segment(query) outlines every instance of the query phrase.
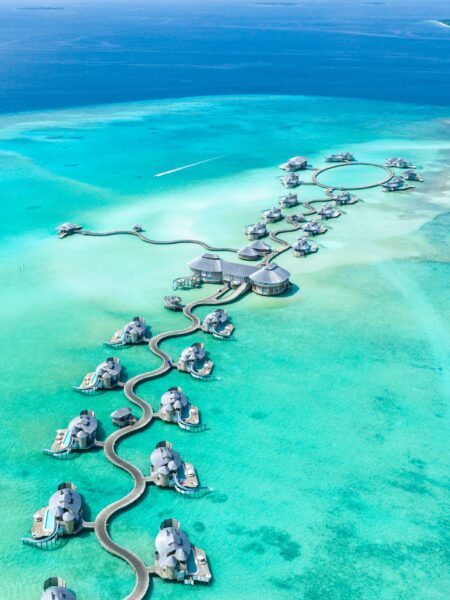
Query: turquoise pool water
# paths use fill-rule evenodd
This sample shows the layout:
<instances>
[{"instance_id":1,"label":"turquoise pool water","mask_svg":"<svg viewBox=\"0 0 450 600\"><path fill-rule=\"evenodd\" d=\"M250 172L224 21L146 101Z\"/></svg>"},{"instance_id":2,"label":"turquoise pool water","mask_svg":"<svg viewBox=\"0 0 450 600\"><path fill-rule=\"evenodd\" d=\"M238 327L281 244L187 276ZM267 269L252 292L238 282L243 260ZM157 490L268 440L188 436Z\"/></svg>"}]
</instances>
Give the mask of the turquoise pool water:
<instances>
[{"instance_id":1,"label":"turquoise pool water","mask_svg":"<svg viewBox=\"0 0 450 600\"><path fill-rule=\"evenodd\" d=\"M114 431L109 414L126 403L121 389L86 397L71 390L111 352L101 344L135 315L144 315L155 333L187 325L182 315L165 310L161 299L170 292L173 278L187 273L186 262L203 252L198 246L150 246L130 237L57 239L53 228L69 220L99 231L141 223L151 238L193 237L237 248L244 246L243 224L255 222L263 208L274 205L281 194L278 164L290 156L303 153L316 165L329 153L349 149L361 160L379 162L393 154L415 159L426 181L403 195L370 190L320 237L320 252L303 260L286 253L279 259L301 291L274 300L250 295L228 308L236 329L233 341L225 342L200 333L161 345L175 358L187 344L203 340L215 365L214 376L208 383L177 372L139 387L139 393L158 409L160 395L172 385L181 385L209 428L199 435L159 422L120 443L119 453L149 474L149 455L159 440L168 440L214 492L196 501L152 486L138 503L111 521L112 538L153 563L154 539L163 518L177 517L194 544L206 550L215 580L210 587L173 586L155 579L149 598L230 599L441 599L447 595L446 528L448 497L448 455L449 329L448 314L449 115L446 109L327 98L238 96L141 103L0 117L0 182L3 224L0 245L2 339L9 341L0 383L3 402L1 512L9 516L2 533L1 599L38 598L46 576L61 575L80 598L117 600L129 594L134 580L130 567L104 551L91 531L66 539L56 550L47 552L20 544L32 517L61 482L74 482L82 495L85 519L90 521L108 503L129 493L130 477L106 461L100 449L78 454L70 460L58 461L41 453L55 432L84 409L93 409L100 422L99 439ZM161 363L144 345L119 351L127 377L157 367ZM155 179L154 174L216 156L217 160ZM215 289L206 287L181 294L185 302ZM302 199L318 197L320 191L304 186L299 192Z\"/></svg>"},{"instance_id":2,"label":"turquoise pool water","mask_svg":"<svg viewBox=\"0 0 450 600\"><path fill-rule=\"evenodd\" d=\"M51 510L47 510L45 514L44 529L47 531L51 532L54 530L55 526L55 521L54 517L50 511Z\"/></svg>"},{"instance_id":3,"label":"turquoise pool water","mask_svg":"<svg viewBox=\"0 0 450 600\"><path fill-rule=\"evenodd\" d=\"M63 439L62 446L62 447L66 447L68 446L71 439L71 431L68 429L65 434Z\"/></svg>"}]
</instances>

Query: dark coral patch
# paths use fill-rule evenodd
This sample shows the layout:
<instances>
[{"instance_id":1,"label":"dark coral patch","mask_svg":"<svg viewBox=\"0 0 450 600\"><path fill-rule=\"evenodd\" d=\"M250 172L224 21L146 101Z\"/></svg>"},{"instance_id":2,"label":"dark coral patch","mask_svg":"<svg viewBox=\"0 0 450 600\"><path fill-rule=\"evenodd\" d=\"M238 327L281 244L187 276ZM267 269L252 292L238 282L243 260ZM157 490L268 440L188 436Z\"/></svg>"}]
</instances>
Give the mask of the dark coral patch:
<instances>
[{"instance_id":1,"label":"dark coral patch","mask_svg":"<svg viewBox=\"0 0 450 600\"><path fill-rule=\"evenodd\" d=\"M246 552L253 553L259 555L263 555L266 551L266 547L262 544L258 542L252 542L242 547L243 551Z\"/></svg>"},{"instance_id":2,"label":"dark coral patch","mask_svg":"<svg viewBox=\"0 0 450 600\"><path fill-rule=\"evenodd\" d=\"M261 420L267 418L268 414L261 411L253 411L250 416L252 419Z\"/></svg>"},{"instance_id":3,"label":"dark coral patch","mask_svg":"<svg viewBox=\"0 0 450 600\"><path fill-rule=\"evenodd\" d=\"M224 494L220 494L214 493L213 494L209 494L207 498L212 502L215 503L219 504L220 503L224 503L228 501L228 496Z\"/></svg>"},{"instance_id":4,"label":"dark coral patch","mask_svg":"<svg viewBox=\"0 0 450 600\"><path fill-rule=\"evenodd\" d=\"M249 552L264 553L267 547L276 548L283 559L289 562L294 560L300 556L301 552L301 545L291 538L290 534L286 531L267 526L263 526L256 529L249 529L236 524L228 529L233 534L249 538L253 540L243 547L244 551ZM258 552L261 548L264 552Z\"/></svg>"}]
</instances>

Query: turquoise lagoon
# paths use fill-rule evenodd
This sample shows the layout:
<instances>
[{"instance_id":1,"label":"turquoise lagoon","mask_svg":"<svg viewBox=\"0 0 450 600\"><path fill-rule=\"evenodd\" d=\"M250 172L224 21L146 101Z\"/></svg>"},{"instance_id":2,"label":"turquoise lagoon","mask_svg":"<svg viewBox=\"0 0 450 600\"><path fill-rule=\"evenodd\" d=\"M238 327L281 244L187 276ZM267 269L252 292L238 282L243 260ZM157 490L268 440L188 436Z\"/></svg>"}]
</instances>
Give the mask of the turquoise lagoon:
<instances>
[{"instance_id":1,"label":"turquoise lagoon","mask_svg":"<svg viewBox=\"0 0 450 600\"><path fill-rule=\"evenodd\" d=\"M359 160L381 162L389 155L405 156L421 167L426 182L407 194L384 194L379 188L362 194L365 201L349 208L320 241L320 253L302 261L286 254L279 262L291 271L295 293L274 300L251 295L228 308L236 327L235 340L225 343L200 334L163 344L175 356L187 343L203 338L216 366L213 380L206 383L175 373L140 387L138 392L156 407L161 394L171 385L182 385L210 429L196 436L159 422L120 443L119 453L148 472L150 452L158 441L168 439L215 492L197 501L151 487L141 501L115 518L110 527L114 539L152 562L154 537L163 518L178 517L193 542L206 550L215 576L212 586L194 588L154 581L148 597L179 598L435 599L448 597L449 583L446 573L448 478L448 398L449 386L448 257L450 130L448 109L332 98L243 96L134 103L0 117L1 254L3 367L2 380L2 548L1 599L38 598L45 577L61 575L82 599L120 599L132 590L134 577L129 566L102 550L93 533L84 533L47 552L21 545L20 537L29 533L34 511L43 506L61 481L74 481L84 498L87 519L131 489L130 477L107 462L100 450L59 462L40 453L80 409L93 408L101 422L104 437L114 430L108 414L126 403L121 390L86 398L70 390L110 352L101 343L133 315L144 314L155 333L186 325L182 316L164 311L161 301L174 277L186 273L186 262L203 251L198 246L149 246L129 237L56 239L54 227L67 219L99 231L142 223L149 237L164 239L195 237L216 245L244 246L243 225L256 221L261 210L275 204L281 192L277 165L292 154L305 154L315 166L330 152L352 150ZM119 352L129 377L160 364L144 346ZM153 175L216 156L211 162L160 177ZM301 187L301 199L321 197L321 189ZM206 291L184 292L185 300Z\"/></svg>"}]
</instances>

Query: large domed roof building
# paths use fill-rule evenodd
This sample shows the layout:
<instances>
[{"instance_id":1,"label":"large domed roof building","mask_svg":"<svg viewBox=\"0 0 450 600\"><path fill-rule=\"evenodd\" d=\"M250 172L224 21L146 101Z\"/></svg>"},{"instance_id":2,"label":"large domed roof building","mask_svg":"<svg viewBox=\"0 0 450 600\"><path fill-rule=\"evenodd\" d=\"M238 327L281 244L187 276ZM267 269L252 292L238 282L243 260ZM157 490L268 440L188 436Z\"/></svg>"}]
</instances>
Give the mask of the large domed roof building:
<instances>
[{"instance_id":1,"label":"large domed roof building","mask_svg":"<svg viewBox=\"0 0 450 600\"><path fill-rule=\"evenodd\" d=\"M260 295L271 296L280 294L286 291L290 284L289 278L291 273L274 263L269 263L258 270L253 274L250 277L252 284L252 291Z\"/></svg>"},{"instance_id":2,"label":"large domed roof building","mask_svg":"<svg viewBox=\"0 0 450 600\"><path fill-rule=\"evenodd\" d=\"M247 283L255 293L266 295L276 295L284 292L289 284L290 273L277 265L270 266L269 271L277 271L271 277L264 276L264 286L255 285L255 275L267 267L262 267L233 263L221 259L218 255L206 253L200 257L191 261L189 265L192 275L198 275L204 283ZM270 251L270 246L260 242L259 245L251 246L261 254Z\"/></svg>"}]
</instances>

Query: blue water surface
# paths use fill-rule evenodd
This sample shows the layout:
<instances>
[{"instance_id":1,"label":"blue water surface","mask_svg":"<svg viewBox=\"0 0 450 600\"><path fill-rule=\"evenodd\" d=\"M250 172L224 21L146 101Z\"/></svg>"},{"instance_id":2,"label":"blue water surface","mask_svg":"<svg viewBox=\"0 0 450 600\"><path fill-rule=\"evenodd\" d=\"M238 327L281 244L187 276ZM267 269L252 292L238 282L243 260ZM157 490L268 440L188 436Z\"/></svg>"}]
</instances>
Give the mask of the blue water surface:
<instances>
[{"instance_id":1,"label":"blue water surface","mask_svg":"<svg viewBox=\"0 0 450 600\"><path fill-rule=\"evenodd\" d=\"M0 4L0 112L6 112L157 98L226 94L294 94L340 96L447 105L450 97L450 30L433 21L450 17L450 9L446 0L390 0L374 2L326 0L278 3L255 0L157 0L152 2L60 0L49 2L16 0Z\"/></svg>"}]
</instances>

